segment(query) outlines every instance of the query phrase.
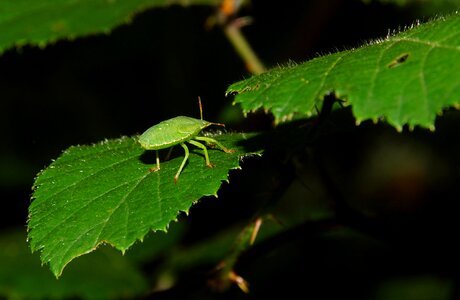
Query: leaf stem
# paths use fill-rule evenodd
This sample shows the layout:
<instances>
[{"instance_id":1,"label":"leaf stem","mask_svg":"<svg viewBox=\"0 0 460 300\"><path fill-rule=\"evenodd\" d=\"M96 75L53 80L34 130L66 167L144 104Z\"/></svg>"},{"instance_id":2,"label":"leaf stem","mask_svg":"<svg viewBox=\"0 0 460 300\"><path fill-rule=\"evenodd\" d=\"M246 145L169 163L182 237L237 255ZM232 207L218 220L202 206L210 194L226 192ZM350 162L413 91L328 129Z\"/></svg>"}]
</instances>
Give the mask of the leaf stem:
<instances>
[{"instance_id":1,"label":"leaf stem","mask_svg":"<svg viewBox=\"0 0 460 300\"><path fill-rule=\"evenodd\" d=\"M245 226L238 236L234 243L233 248L230 252L219 264L217 268L218 274L212 282L215 287L219 287L220 289L224 289L228 288L230 283L235 283L243 292L248 293L249 291L249 284L245 279L236 273L234 269L240 255L252 246L262 223L262 217L258 217Z\"/></svg>"},{"instance_id":2,"label":"leaf stem","mask_svg":"<svg viewBox=\"0 0 460 300\"><path fill-rule=\"evenodd\" d=\"M226 36L238 54L245 63L246 67L251 73L256 74L260 74L266 71L265 67L254 51L242 32L241 29L244 25L248 24L248 18L238 18L227 23L223 26L223 30Z\"/></svg>"}]
</instances>

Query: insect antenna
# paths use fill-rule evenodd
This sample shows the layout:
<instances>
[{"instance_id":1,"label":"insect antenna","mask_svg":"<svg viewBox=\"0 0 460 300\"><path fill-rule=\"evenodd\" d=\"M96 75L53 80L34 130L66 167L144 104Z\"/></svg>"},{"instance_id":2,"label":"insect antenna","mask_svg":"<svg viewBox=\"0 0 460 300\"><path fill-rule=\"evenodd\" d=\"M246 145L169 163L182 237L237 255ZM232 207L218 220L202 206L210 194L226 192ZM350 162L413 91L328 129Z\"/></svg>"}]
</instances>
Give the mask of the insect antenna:
<instances>
[{"instance_id":1,"label":"insect antenna","mask_svg":"<svg viewBox=\"0 0 460 300\"><path fill-rule=\"evenodd\" d=\"M203 120L203 116L202 107L201 97L199 95L198 97L199 106L200 112L200 116L201 120Z\"/></svg>"},{"instance_id":2,"label":"insect antenna","mask_svg":"<svg viewBox=\"0 0 460 300\"><path fill-rule=\"evenodd\" d=\"M200 117L202 121L203 119L203 114L202 105L201 98L202 97L198 96L199 107L200 111ZM225 127L225 125L221 123L208 122L214 125Z\"/></svg>"}]
</instances>

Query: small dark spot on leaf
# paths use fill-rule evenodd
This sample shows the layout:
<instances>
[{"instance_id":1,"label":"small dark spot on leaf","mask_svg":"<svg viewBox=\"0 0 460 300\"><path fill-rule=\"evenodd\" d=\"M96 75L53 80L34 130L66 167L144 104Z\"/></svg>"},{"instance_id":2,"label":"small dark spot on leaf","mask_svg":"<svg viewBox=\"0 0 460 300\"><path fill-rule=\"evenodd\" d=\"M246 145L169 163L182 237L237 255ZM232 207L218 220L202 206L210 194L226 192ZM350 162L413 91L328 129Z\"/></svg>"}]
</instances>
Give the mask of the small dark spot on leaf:
<instances>
[{"instance_id":1,"label":"small dark spot on leaf","mask_svg":"<svg viewBox=\"0 0 460 300\"><path fill-rule=\"evenodd\" d=\"M398 66L405 62L406 62L409 57L410 54L408 53L403 53L396 58L387 65L388 68L393 68Z\"/></svg>"}]
</instances>

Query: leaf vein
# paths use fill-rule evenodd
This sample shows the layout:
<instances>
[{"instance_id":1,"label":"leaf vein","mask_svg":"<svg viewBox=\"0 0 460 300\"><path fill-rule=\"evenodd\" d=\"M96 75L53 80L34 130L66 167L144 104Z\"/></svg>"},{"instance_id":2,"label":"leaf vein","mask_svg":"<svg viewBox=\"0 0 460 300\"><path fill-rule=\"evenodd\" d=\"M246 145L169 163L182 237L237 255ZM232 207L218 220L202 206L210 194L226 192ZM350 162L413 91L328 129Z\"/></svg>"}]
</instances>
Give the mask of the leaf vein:
<instances>
[{"instance_id":1,"label":"leaf vein","mask_svg":"<svg viewBox=\"0 0 460 300\"><path fill-rule=\"evenodd\" d=\"M100 169L97 170L87 176L80 178L71 184L47 196L49 198L50 198L54 197L72 187L84 181L94 177L102 172L106 171L107 169L115 167L123 164L128 162L133 159L139 157L139 156L138 152L134 155L130 156L127 158L108 165L106 165ZM61 177L63 173L59 172L59 173ZM71 173L73 172L68 172ZM39 186L37 189L38 190Z\"/></svg>"}]
</instances>

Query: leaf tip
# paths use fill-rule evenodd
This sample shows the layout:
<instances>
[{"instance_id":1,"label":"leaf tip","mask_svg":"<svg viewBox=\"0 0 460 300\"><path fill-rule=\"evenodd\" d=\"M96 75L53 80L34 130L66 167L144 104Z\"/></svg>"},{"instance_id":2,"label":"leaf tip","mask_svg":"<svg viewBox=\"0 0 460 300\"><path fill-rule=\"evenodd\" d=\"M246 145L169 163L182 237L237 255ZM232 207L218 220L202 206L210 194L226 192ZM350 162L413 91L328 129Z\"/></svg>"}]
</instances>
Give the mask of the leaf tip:
<instances>
[{"instance_id":1,"label":"leaf tip","mask_svg":"<svg viewBox=\"0 0 460 300\"><path fill-rule=\"evenodd\" d=\"M65 265L63 266L56 266L50 265L51 272L52 272L56 279L59 279L61 276L63 272ZM45 262L42 262L42 267L44 263L49 263L49 261Z\"/></svg>"}]
</instances>

